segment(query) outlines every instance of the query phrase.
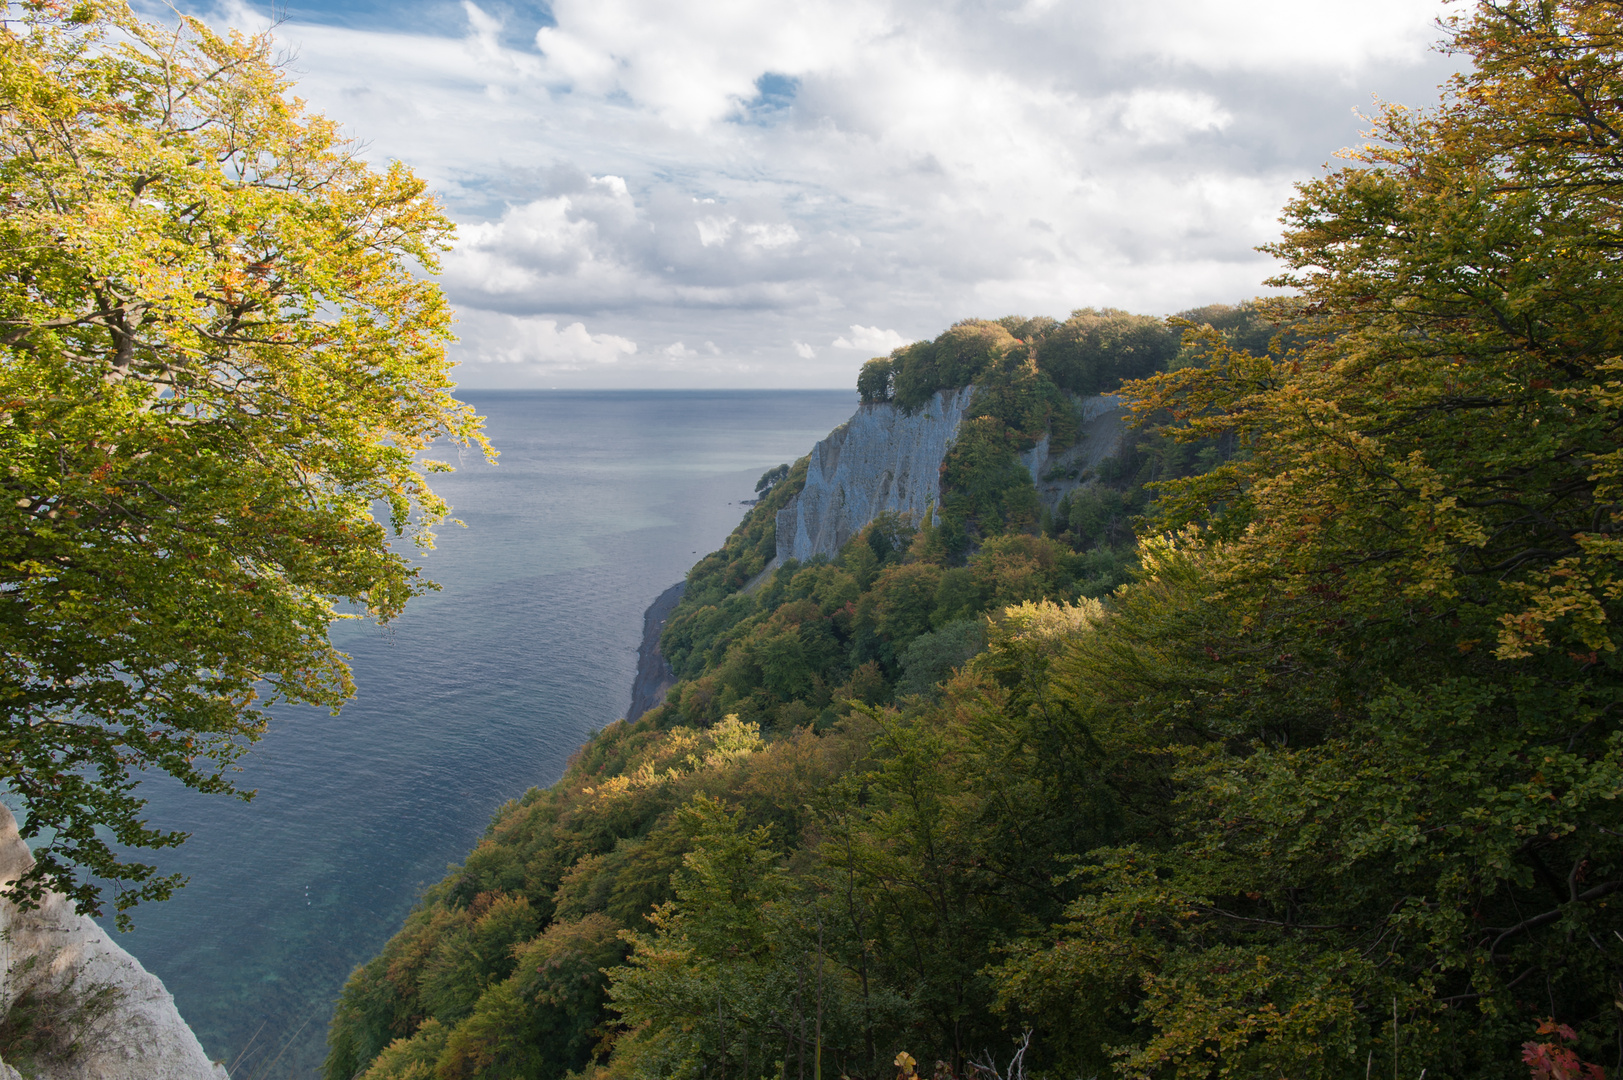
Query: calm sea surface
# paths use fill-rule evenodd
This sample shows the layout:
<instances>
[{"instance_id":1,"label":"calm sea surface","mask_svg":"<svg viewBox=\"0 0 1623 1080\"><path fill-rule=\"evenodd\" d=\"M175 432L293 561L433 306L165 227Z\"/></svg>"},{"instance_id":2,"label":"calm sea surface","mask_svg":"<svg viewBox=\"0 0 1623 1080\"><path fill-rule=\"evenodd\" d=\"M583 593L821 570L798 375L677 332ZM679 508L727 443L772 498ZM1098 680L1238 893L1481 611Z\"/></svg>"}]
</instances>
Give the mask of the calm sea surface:
<instances>
[{"instance_id":1,"label":"calm sea surface","mask_svg":"<svg viewBox=\"0 0 1623 1080\"><path fill-rule=\"evenodd\" d=\"M344 625L334 639L350 656L360 692L337 719L315 710L286 710L246 760L243 782L260 793L249 805L149 783L153 822L193 833L182 850L157 854L164 868L189 874L190 884L169 902L136 909L136 930L115 937L166 983L210 1056L233 1063L235 1080L317 1076L333 1001L351 970L376 952L406 916L418 893L473 847L497 806L535 785L551 784L585 736L622 715L629 701L643 611L736 525L762 471L799 456L855 410L854 392L469 392L502 456L494 468L470 453L457 472L435 482L468 528L445 527L423 562L444 591L420 599L391 627Z\"/></svg>"}]
</instances>

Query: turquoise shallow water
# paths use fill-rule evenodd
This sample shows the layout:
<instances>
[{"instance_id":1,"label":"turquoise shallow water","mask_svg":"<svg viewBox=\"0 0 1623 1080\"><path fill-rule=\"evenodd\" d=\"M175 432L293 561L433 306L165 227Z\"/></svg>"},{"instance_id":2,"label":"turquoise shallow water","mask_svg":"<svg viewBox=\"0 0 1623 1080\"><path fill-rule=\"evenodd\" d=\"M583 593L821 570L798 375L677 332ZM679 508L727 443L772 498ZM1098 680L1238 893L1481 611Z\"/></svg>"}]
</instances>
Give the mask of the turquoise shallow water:
<instances>
[{"instance_id":1,"label":"turquoise shallow water","mask_svg":"<svg viewBox=\"0 0 1623 1080\"><path fill-rule=\"evenodd\" d=\"M154 822L193 833L187 845L160 858L192 879L173 901L136 910L136 930L117 939L167 984L210 1055L236 1065L236 1080L317 1076L333 1000L346 977L396 930L418 893L471 848L497 806L534 785L550 784L588 733L619 717L628 705L643 609L736 525L761 471L799 456L855 410L854 392L469 392L463 395L483 413L502 457L492 468L473 455L435 484L469 528L446 527L423 562L444 591L419 599L392 627L342 625L334 638L351 656L360 692L338 719L314 710L286 710L247 759L242 781L260 792L249 805L148 784Z\"/></svg>"}]
</instances>

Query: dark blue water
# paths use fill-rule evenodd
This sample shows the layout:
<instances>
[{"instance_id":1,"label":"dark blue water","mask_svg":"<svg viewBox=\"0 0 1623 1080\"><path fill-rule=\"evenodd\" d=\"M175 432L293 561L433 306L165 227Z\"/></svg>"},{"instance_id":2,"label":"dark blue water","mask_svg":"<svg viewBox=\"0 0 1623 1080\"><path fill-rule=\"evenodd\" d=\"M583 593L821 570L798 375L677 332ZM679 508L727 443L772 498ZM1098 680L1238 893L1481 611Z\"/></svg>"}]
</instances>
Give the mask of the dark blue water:
<instances>
[{"instance_id":1,"label":"dark blue water","mask_svg":"<svg viewBox=\"0 0 1623 1080\"><path fill-rule=\"evenodd\" d=\"M360 692L337 719L315 710L286 710L247 759L242 781L260 793L250 805L149 784L154 823L193 833L179 853L159 853L165 869L187 873L191 883L170 902L136 909L136 930L117 939L164 981L211 1057L236 1064L235 1078L313 1077L319 1069L332 1003L352 968L372 955L399 925L420 891L472 848L497 806L534 785L551 784L585 736L623 714L628 702L644 608L737 524L761 471L799 456L854 410L855 394L838 392L469 392L463 395L483 413L502 458L494 468L469 453L460 469L435 483L468 528L445 527L423 562L444 591L420 599L391 627L344 624L333 638L350 656Z\"/></svg>"}]
</instances>

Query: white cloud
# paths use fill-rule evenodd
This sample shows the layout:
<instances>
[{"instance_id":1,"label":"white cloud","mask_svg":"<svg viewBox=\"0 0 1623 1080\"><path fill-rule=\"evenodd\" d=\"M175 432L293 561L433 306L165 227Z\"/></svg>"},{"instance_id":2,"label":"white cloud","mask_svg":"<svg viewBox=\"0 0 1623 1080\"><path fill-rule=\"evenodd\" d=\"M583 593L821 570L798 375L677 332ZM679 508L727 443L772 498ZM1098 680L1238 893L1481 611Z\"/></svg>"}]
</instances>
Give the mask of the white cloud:
<instances>
[{"instance_id":1,"label":"white cloud","mask_svg":"<svg viewBox=\"0 0 1623 1080\"><path fill-rule=\"evenodd\" d=\"M803 360L810 360L815 359L817 352L816 348L808 344L797 341L792 343L798 357Z\"/></svg>"},{"instance_id":2,"label":"white cloud","mask_svg":"<svg viewBox=\"0 0 1623 1080\"><path fill-rule=\"evenodd\" d=\"M765 249L779 248L797 242L800 238L798 231L792 225L784 223L767 224L757 223L744 226L743 231L749 242L757 247Z\"/></svg>"},{"instance_id":3,"label":"white cloud","mask_svg":"<svg viewBox=\"0 0 1623 1080\"><path fill-rule=\"evenodd\" d=\"M601 93L620 91L677 130L700 130L730 116L756 96L756 80L767 71L793 76L842 65L859 48L893 30L895 17L886 5L842 0L809 0L788 7L763 1L673 5L652 0L557 0L550 6L556 25L538 30L534 41L546 60L548 76L575 89Z\"/></svg>"},{"instance_id":4,"label":"white cloud","mask_svg":"<svg viewBox=\"0 0 1623 1080\"><path fill-rule=\"evenodd\" d=\"M439 190L463 227L443 280L461 319L464 382L498 386L521 370L512 350L566 366L576 384L769 383L850 386L858 361L969 316L1064 314L1077 305L1110 304L1153 313L1256 294L1273 265L1252 249L1272 238L1292 181L1310 176L1360 129L1351 111L1372 93L1425 104L1451 62L1424 51L1443 0L1162 0L1141 6L1081 0L942 7L919 0L814 0L787 6L756 0L674 5L660 0L555 0L547 28L465 2L459 26L433 22L459 10L409 0L377 28L286 22L276 32L297 55L301 94L366 140L373 159L401 158ZM221 21L264 27L263 17L240 5L220 11ZM674 357L663 346L632 351L633 342L708 342ZM783 342L831 341L836 348L808 354ZM505 319L531 327L525 339Z\"/></svg>"},{"instance_id":5,"label":"white cloud","mask_svg":"<svg viewBox=\"0 0 1623 1080\"><path fill-rule=\"evenodd\" d=\"M1120 48L1211 69L1296 70L1323 72L1325 66L1346 70L1382 63L1419 61L1435 37L1434 22L1444 12L1443 4L1425 0L1211 0L1157 0L1152 4L1103 5L1103 27Z\"/></svg>"},{"instance_id":6,"label":"white cloud","mask_svg":"<svg viewBox=\"0 0 1623 1080\"><path fill-rule=\"evenodd\" d=\"M874 354L882 353L887 354L896 348L909 343L911 339L906 338L894 330L881 328L874 326L851 325L849 338L845 336L838 337L832 343L835 348L851 350L861 350Z\"/></svg>"},{"instance_id":7,"label":"white cloud","mask_svg":"<svg viewBox=\"0 0 1623 1080\"><path fill-rule=\"evenodd\" d=\"M559 327L559 320L546 318L482 315L461 329L472 362L483 365L521 366L556 371L575 371L612 365L638 353L638 345L628 338L606 333L591 333L581 321Z\"/></svg>"},{"instance_id":8,"label":"white cloud","mask_svg":"<svg viewBox=\"0 0 1623 1080\"><path fill-rule=\"evenodd\" d=\"M713 247L725 244L730 237L738 219L732 217L711 216L697 220L695 224L702 246Z\"/></svg>"},{"instance_id":9,"label":"white cloud","mask_svg":"<svg viewBox=\"0 0 1623 1080\"><path fill-rule=\"evenodd\" d=\"M594 258L595 223L579 215L570 198L560 197L540 200L507 209L500 219L462 226L455 251L449 259L446 272L453 281L462 281L488 292L517 292L534 287L539 275L555 272L572 272Z\"/></svg>"},{"instance_id":10,"label":"white cloud","mask_svg":"<svg viewBox=\"0 0 1623 1080\"><path fill-rule=\"evenodd\" d=\"M1219 131L1229 126L1235 118L1210 95L1173 90L1152 90L1137 90L1126 97L1121 114L1121 124L1146 142L1155 143L1174 142L1190 133L1204 131Z\"/></svg>"}]
</instances>

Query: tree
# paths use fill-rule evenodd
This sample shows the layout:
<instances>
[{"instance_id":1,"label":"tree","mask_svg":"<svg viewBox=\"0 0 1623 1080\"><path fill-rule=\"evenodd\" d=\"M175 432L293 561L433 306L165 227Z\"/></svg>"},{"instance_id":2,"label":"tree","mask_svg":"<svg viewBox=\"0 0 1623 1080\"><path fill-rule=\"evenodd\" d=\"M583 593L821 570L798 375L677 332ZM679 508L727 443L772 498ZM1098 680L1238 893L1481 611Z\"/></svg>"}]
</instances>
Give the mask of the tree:
<instances>
[{"instance_id":1,"label":"tree","mask_svg":"<svg viewBox=\"0 0 1623 1080\"><path fill-rule=\"evenodd\" d=\"M1144 378L1162 369L1178 351L1178 337L1162 320L1111 308L1101 309L1085 308L1073 312L1070 318L1047 333L1037 349L1039 365L1061 389L1083 396L1113 392L1123 379Z\"/></svg>"},{"instance_id":2,"label":"tree","mask_svg":"<svg viewBox=\"0 0 1623 1080\"><path fill-rule=\"evenodd\" d=\"M905 412L912 413L924 407L940 389L968 386L1001 354L1018 343L1000 324L971 318L957 323L933 340L917 342L894 351L890 359L890 398ZM878 368L864 370L871 386Z\"/></svg>"},{"instance_id":3,"label":"tree","mask_svg":"<svg viewBox=\"0 0 1623 1080\"><path fill-rule=\"evenodd\" d=\"M631 1075L660 1077L735 1072L749 1077L769 1074L773 1059L795 1037L796 971L792 958L804 952L795 921L791 882L764 826L746 830L739 812L701 794L680 811L696 841L674 880L675 900L656 906L648 917L653 933L622 933L632 950L627 965L611 971L609 996L629 1033L617 1050L631 1061Z\"/></svg>"},{"instance_id":4,"label":"tree","mask_svg":"<svg viewBox=\"0 0 1623 1080\"><path fill-rule=\"evenodd\" d=\"M1123 1008L1117 1069L1126 1076L1272 1075L1358 1077L1384 1059L1408 1076L1514 1076L1532 1005L1573 1025L1580 1054L1619 1063L1617 987L1623 972L1623 842L1619 656L1618 481L1623 464L1618 190L1623 190L1623 37L1617 4L1588 0L1504 0L1447 23L1449 45L1471 61L1435 110L1383 109L1355 164L1300 186L1273 252L1284 261L1301 348L1258 357L1209 332L1204 363L1125 389L1143 415L1167 409L1180 439L1232 438L1241 452L1205 475L1164 485L1157 529L1196 528L1147 548L1142 579L1060 665L1111 768L1128 827L1118 846L1088 853L1065 924L1005 969L1011 1002L1035 1011L1084 1000Z\"/></svg>"},{"instance_id":5,"label":"tree","mask_svg":"<svg viewBox=\"0 0 1623 1080\"><path fill-rule=\"evenodd\" d=\"M276 701L338 707L353 691L345 660L326 637L334 618L393 618L409 598L431 587L390 538L427 545L448 508L430 492L423 474L450 467L418 456L439 436L490 450L470 409L452 398L446 350L450 313L430 274L453 231L424 184L398 163L369 169L329 120L306 112L273 60L268 37L218 36L190 17L170 29L138 20L120 0L69 4L40 1L8 6L0 61L0 486L0 778L27 814L24 836L47 836L34 871L10 891L24 902L59 888L83 910L100 912L101 892L83 873L111 882L116 910L167 895L177 881L112 849L172 847L185 837L144 823L135 779L153 769L205 793L233 793L230 765L259 736Z\"/></svg>"},{"instance_id":6,"label":"tree","mask_svg":"<svg viewBox=\"0 0 1623 1080\"><path fill-rule=\"evenodd\" d=\"M758 481L755 490L758 494L769 493L774 486L788 477L791 467L785 463L764 472Z\"/></svg>"},{"instance_id":7,"label":"tree","mask_svg":"<svg viewBox=\"0 0 1623 1080\"><path fill-rule=\"evenodd\" d=\"M891 400L894 392L892 382L893 378L892 361L887 357L877 357L866 362L860 370L857 382L857 387L861 401L865 403L877 403Z\"/></svg>"}]
</instances>

